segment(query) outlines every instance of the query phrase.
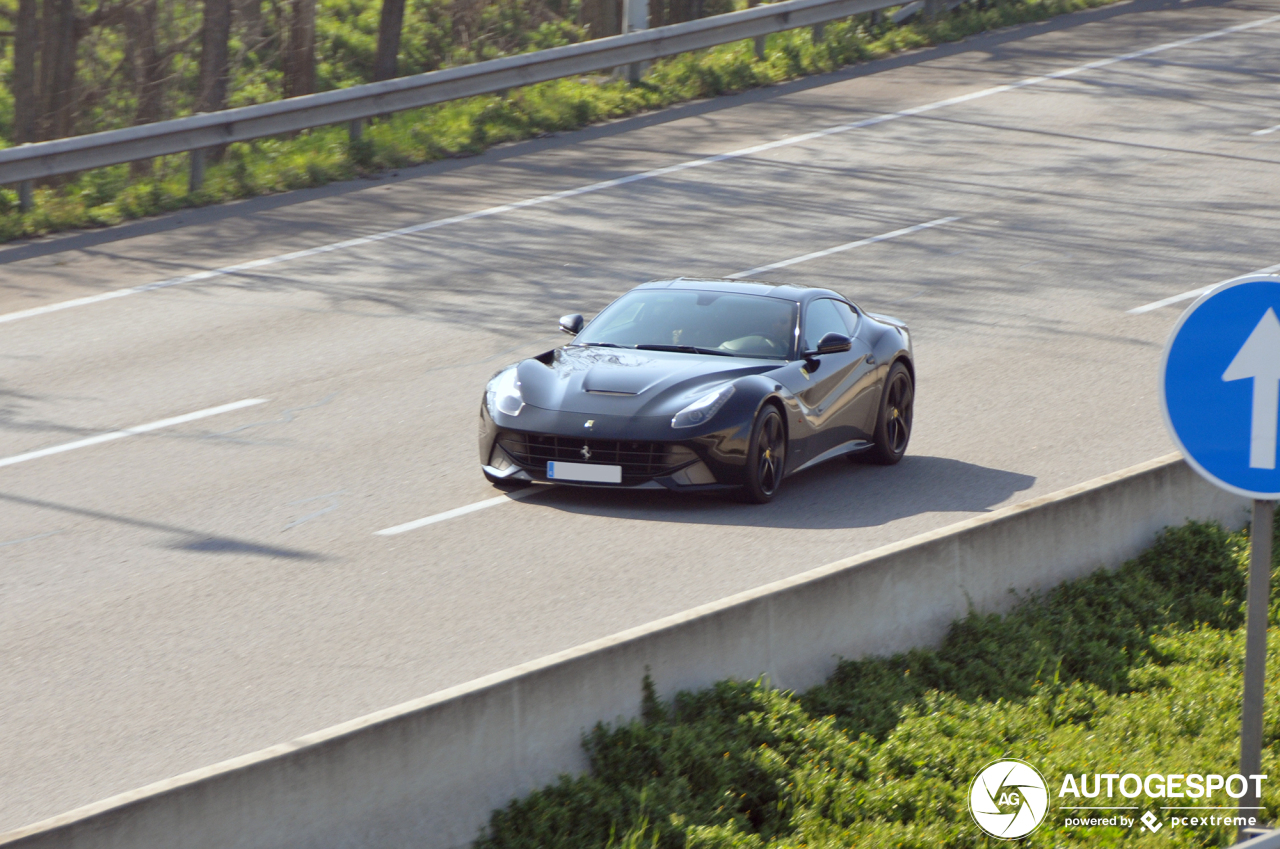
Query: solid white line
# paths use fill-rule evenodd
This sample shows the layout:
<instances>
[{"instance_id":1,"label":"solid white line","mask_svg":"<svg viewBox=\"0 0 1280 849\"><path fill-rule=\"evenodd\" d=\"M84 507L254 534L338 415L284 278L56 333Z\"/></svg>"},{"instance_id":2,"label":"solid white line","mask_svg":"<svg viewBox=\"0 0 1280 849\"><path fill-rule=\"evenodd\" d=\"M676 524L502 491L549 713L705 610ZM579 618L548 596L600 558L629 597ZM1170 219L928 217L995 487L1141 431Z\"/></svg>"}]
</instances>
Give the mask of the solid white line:
<instances>
[{"instance_id":1,"label":"solid white line","mask_svg":"<svg viewBox=\"0 0 1280 849\"><path fill-rule=\"evenodd\" d=\"M1251 132L1250 135L1257 136L1266 135L1280 130L1280 125L1276 125L1265 129Z\"/></svg>"},{"instance_id":2,"label":"solid white line","mask_svg":"<svg viewBox=\"0 0 1280 849\"><path fill-rule=\"evenodd\" d=\"M1279 14L1254 21L1067 68L1059 71L918 106L711 156L454 216L293 252L195 273L146 284L0 315L1 324L126 296L258 269L281 263L432 230L456 224L559 201L788 146L922 114L942 108L1067 77L1114 64L1141 58L1172 49L1266 25L1280 20Z\"/></svg>"},{"instance_id":3,"label":"solid white line","mask_svg":"<svg viewBox=\"0 0 1280 849\"><path fill-rule=\"evenodd\" d=\"M1141 314L1184 301L1196 298L1208 292L1218 285L1246 276L1269 274L1280 272L1280 264L1276 264L1225 280L1185 292L1125 311L1134 315Z\"/></svg>"},{"instance_id":4,"label":"solid white line","mask_svg":"<svg viewBox=\"0 0 1280 849\"><path fill-rule=\"evenodd\" d=\"M959 220L957 215L938 219L840 245L830 248L728 275L728 279L738 279L820 258L859 247L884 241Z\"/></svg>"},{"instance_id":5,"label":"solid white line","mask_svg":"<svg viewBox=\"0 0 1280 849\"><path fill-rule=\"evenodd\" d=\"M549 491L547 486L532 486L499 496L457 508L375 532L376 535L395 535L468 514L524 498L535 493Z\"/></svg>"},{"instance_id":6,"label":"solid white line","mask_svg":"<svg viewBox=\"0 0 1280 849\"><path fill-rule=\"evenodd\" d=\"M0 547L15 545L29 541L33 541L62 533L61 529L56 531L47 532L29 536L19 539L0 542Z\"/></svg>"},{"instance_id":7,"label":"solid white line","mask_svg":"<svg viewBox=\"0 0 1280 849\"><path fill-rule=\"evenodd\" d=\"M153 422L122 430L102 434L73 442L8 457L0 459L0 467L11 465L48 456L148 432L236 410L266 402L269 399L248 399Z\"/></svg>"}]
</instances>

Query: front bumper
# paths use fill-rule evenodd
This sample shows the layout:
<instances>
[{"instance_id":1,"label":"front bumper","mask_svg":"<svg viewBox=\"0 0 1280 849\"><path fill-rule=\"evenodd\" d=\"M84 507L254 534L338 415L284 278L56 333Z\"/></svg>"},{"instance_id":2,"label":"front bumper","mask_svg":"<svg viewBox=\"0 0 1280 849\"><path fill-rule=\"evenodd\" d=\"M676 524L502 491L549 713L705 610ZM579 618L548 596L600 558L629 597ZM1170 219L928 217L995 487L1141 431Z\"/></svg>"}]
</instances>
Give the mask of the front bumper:
<instances>
[{"instance_id":1,"label":"front bumper","mask_svg":"<svg viewBox=\"0 0 1280 849\"><path fill-rule=\"evenodd\" d=\"M749 422L745 434L739 424L729 424L707 433L694 428L688 437L672 428L668 417L621 417L547 411L526 405L517 418L499 414L495 423L482 402L478 452L483 471L492 480L539 482L603 488L664 489L691 491L726 489L743 485ZM622 466L622 483L593 483L547 478L546 463L551 461Z\"/></svg>"}]
</instances>

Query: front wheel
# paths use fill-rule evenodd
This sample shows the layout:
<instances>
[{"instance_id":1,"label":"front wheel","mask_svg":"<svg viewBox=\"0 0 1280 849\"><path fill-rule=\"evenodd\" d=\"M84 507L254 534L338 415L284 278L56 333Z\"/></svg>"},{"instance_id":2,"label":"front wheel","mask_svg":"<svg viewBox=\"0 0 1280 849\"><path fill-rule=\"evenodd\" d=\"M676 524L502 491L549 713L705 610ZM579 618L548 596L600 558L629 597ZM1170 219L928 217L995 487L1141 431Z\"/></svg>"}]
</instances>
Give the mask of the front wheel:
<instances>
[{"instance_id":1,"label":"front wheel","mask_svg":"<svg viewBox=\"0 0 1280 849\"><path fill-rule=\"evenodd\" d=\"M773 498L780 486L785 470L786 448L786 436L781 416L775 407L767 405L758 415L753 425L747 454L746 481L742 491L743 500L758 504L767 503Z\"/></svg>"},{"instance_id":2,"label":"front wheel","mask_svg":"<svg viewBox=\"0 0 1280 849\"><path fill-rule=\"evenodd\" d=\"M873 439L873 447L862 456L868 461L883 465L897 464L905 454L912 428L914 392L913 382L910 371L899 361L891 367L883 391Z\"/></svg>"}]
</instances>

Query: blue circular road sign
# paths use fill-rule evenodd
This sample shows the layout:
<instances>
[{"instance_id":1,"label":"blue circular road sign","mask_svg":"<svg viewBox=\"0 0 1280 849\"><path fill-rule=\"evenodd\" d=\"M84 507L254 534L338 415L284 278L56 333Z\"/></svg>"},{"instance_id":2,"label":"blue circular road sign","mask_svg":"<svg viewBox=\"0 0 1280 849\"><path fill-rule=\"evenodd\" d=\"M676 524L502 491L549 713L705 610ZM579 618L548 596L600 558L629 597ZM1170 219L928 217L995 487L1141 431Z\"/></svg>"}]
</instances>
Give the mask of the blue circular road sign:
<instances>
[{"instance_id":1,"label":"blue circular road sign","mask_svg":"<svg viewBox=\"0 0 1280 849\"><path fill-rule=\"evenodd\" d=\"M1280 498L1277 438L1280 419L1280 278L1253 276L1225 282L1196 301L1180 318L1166 346L1161 379L1162 408L1169 431L1190 465L1214 484L1245 497L1264 500Z\"/></svg>"}]
</instances>

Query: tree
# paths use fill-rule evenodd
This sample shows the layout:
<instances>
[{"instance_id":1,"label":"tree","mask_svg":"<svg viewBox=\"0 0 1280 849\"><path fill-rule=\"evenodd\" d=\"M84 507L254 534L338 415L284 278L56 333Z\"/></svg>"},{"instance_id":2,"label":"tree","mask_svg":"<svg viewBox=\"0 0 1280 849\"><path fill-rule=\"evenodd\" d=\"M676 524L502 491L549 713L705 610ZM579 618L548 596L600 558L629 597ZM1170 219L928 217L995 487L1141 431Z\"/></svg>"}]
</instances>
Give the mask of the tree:
<instances>
[{"instance_id":1,"label":"tree","mask_svg":"<svg viewBox=\"0 0 1280 849\"><path fill-rule=\"evenodd\" d=\"M579 14L579 22L588 29L589 37L593 39L620 34L622 24L622 0L583 0Z\"/></svg>"},{"instance_id":2,"label":"tree","mask_svg":"<svg viewBox=\"0 0 1280 849\"><path fill-rule=\"evenodd\" d=\"M43 12L40 33L40 49L38 90L41 98L40 114L37 119L36 138L41 139L52 139L65 137L71 134L74 113L76 45L78 41L74 0L43 0Z\"/></svg>"},{"instance_id":3,"label":"tree","mask_svg":"<svg viewBox=\"0 0 1280 849\"><path fill-rule=\"evenodd\" d=\"M229 72L229 43L231 27L232 7L231 0L204 0L200 60L199 89L196 101L196 111L211 112L225 109Z\"/></svg>"},{"instance_id":4,"label":"tree","mask_svg":"<svg viewBox=\"0 0 1280 849\"><path fill-rule=\"evenodd\" d=\"M166 61L158 46L156 32L157 0L143 0L127 7L124 12L127 61L135 97L134 124L144 124L159 121L162 114L163 83ZM151 173L152 159L130 162L130 172L136 178Z\"/></svg>"},{"instance_id":5,"label":"tree","mask_svg":"<svg viewBox=\"0 0 1280 849\"><path fill-rule=\"evenodd\" d=\"M37 121L40 108L40 99L37 84L36 60L39 42L38 0L19 0L16 20L13 81L13 93L15 101L14 144L20 144L37 140Z\"/></svg>"},{"instance_id":6,"label":"tree","mask_svg":"<svg viewBox=\"0 0 1280 849\"><path fill-rule=\"evenodd\" d=\"M258 52L266 39L264 32L263 7L263 0L234 0L234 7L235 16L243 44L242 49L249 52Z\"/></svg>"},{"instance_id":7,"label":"tree","mask_svg":"<svg viewBox=\"0 0 1280 849\"><path fill-rule=\"evenodd\" d=\"M161 119L163 104L163 84L167 74L168 54L160 50L156 29L158 11L157 0L141 0L128 6L125 12L126 43L131 77L135 96L135 107L134 124L152 123Z\"/></svg>"},{"instance_id":8,"label":"tree","mask_svg":"<svg viewBox=\"0 0 1280 849\"><path fill-rule=\"evenodd\" d=\"M316 7L315 0L289 0L288 28L283 60L284 82L284 98L314 93L315 88L315 58L314 53L315 41Z\"/></svg>"},{"instance_id":9,"label":"tree","mask_svg":"<svg viewBox=\"0 0 1280 849\"><path fill-rule=\"evenodd\" d=\"M383 0L380 13L378 39L373 72L374 81L390 79L397 76L396 69L404 17L405 0Z\"/></svg>"}]
</instances>

